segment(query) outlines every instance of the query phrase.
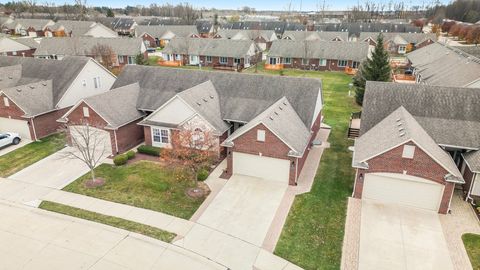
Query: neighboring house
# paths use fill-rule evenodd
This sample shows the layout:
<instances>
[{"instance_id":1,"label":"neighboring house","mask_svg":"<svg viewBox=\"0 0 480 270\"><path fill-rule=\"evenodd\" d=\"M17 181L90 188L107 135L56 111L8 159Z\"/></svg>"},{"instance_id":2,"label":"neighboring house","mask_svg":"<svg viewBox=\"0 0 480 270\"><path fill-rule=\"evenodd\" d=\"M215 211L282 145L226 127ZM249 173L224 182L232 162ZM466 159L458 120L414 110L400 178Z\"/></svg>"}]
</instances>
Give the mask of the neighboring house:
<instances>
[{"instance_id":1,"label":"neighboring house","mask_svg":"<svg viewBox=\"0 0 480 270\"><path fill-rule=\"evenodd\" d=\"M227 157L228 163L224 176L228 177L234 174L241 174L273 180L294 185L297 180L321 123L323 102L321 88L321 80L265 76L243 74L138 66L127 66L119 76L110 93L84 100L66 116L70 121L74 118L71 114L76 110L76 119L90 123L101 122L96 127L108 132L112 140L113 153L125 151L125 147L116 147L116 142L122 145L133 145L138 142L137 131L132 125L127 128L135 131L128 132L120 125L124 123L136 123L139 117L146 116L138 125L143 127L145 144L165 148L179 147L172 144L172 134L183 129L208 132L216 139L216 151L220 157ZM120 96L118 101L112 101L113 95ZM116 129L116 138L111 133Z\"/></svg>"},{"instance_id":2,"label":"neighboring house","mask_svg":"<svg viewBox=\"0 0 480 270\"><path fill-rule=\"evenodd\" d=\"M53 25L47 27L45 31L45 37L72 37L85 36L100 37L109 38L116 37L119 35L114 31L100 23L98 23L91 21L82 21L64 20L60 20Z\"/></svg>"},{"instance_id":3,"label":"neighboring house","mask_svg":"<svg viewBox=\"0 0 480 270\"><path fill-rule=\"evenodd\" d=\"M417 83L433 85L460 87L480 88L480 59L466 53L460 50L437 43L435 43L424 48L418 49L406 55L412 68Z\"/></svg>"},{"instance_id":4,"label":"neighboring house","mask_svg":"<svg viewBox=\"0 0 480 270\"><path fill-rule=\"evenodd\" d=\"M196 24L197 30L200 36L200 37L205 38L210 37L213 32L213 23L209 20L197 20Z\"/></svg>"},{"instance_id":5,"label":"neighboring house","mask_svg":"<svg viewBox=\"0 0 480 270\"><path fill-rule=\"evenodd\" d=\"M34 37L40 37L44 36L44 32L47 27L55 24L54 21L46 19L13 19L15 20L5 23L2 27L2 31L14 35L27 36Z\"/></svg>"},{"instance_id":6,"label":"neighboring house","mask_svg":"<svg viewBox=\"0 0 480 270\"><path fill-rule=\"evenodd\" d=\"M106 17L104 18L97 18L98 21L109 28L118 33L118 35L125 36L132 36L134 35L134 31L137 24L133 18L123 17Z\"/></svg>"},{"instance_id":7,"label":"neighboring house","mask_svg":"<svg viewBox=\"0 0 480 270\"><path fill-rule=\"evenodd\" d=\"M261 56L260 48L256 47L255 42L248 40L211 39L199 38L175 38L168 44L162 52L165 66L174 63L181 65L198 65L222 68L241 69L248 67L256 62Z\"/></svg>"},{"instance_id":8,"label":"neighboring house","mask_svg":"<svg viewBox=\"0 0 480 270\"><path fill-rule=\"evenodd\" d=\"M349 41L348 34L348 32L339 32L313 31L285 31L282 37L282 39L292 40L297 41L303 41L307 40L309 41L313 40L334 41Z\"/></svg>"},{"instance_id":9,"label":"neighboring house","mask_svg":"<svg viewBox=\"0 0 480 270\"><path fill-rule=\"evenodd\" d=\"M343 71L346 67L357 69L360 65L370 54L368 44L364 43L312 40L314 41L300 41L286 40L282 39L273 42L272 46L269 50L266 65L275 66L279 65L283 68L299 68L319 70L328 70Z\"/></svg>"},{"instance_id":10,"label":"neighboring house","mask_svg":"<svg viewBox=\"0 0 480 270\"><path fill-rule=\"evenodd\" d=\"M77 132L87 125L92 129L91 134L98 136L98 140L105 145L109 155L122 153L136 146L144 140L143 127L138 124L146 114L137 109L137 102L140 91L138 83L121 87L112 89L110 91L94 96L85 98L81 100L67 112L58 121L67 125L69 136L80 136L86 132ZM74 141L83 141L79 138Z\"/></svg>"},{"instance_id":11,"label":"neighboring house","mask_svg":"<svg viewBox=\"0 0 480 270\"><path fill-rule=\"evenodd\" d=\"M454 48L462 51L475 57L480 58L480 46L476 45L478 46L455 46Z\"/></svg>"},{"instance_id":12,"label":"neighboring house","mask_svg":"<svg viewBox=\"0 0 480 270\"><path fill-rule=\"evenodd\" d=\"M367 32L361 32L358 40L361 42L368 42L371 46L375 46L379 34L382 34L384 41L384 46L387 51L391 54L398 54L402 55L421 48L434 43L437 39L436 34L432 33L428 34L422 33L389 33Z\"/></svg>"},{"instance_id":13,"label":"neighboring house","mask_svg":"<svg viewBox=\"0 0 480 270\"><path fill-rule=\"evenodd\" d=\"M143 39L147 47L152 48L161 47L165 47L172 39L176 37L187 38L199 37L196 25L140 25L135 28L135 36Z\"/></svg>"},{"instance_id":14,"label":"neighboring house","mask_svg":"<svg viewBox=\"0 0 480 270\"><path fill-rule=\"evenodd\" d=\"M105 38L83 37L65 37L61 38L44 38L34 54L35 58L57 59L61 59L66 56L83 56L92 57L101 62L102 60L98 51L96 55L93 49L99 45L112 49L113 54L111 55L114 67L121 67L125 65L136 64L136 56L140 54L146 59L148 58L145 45L141 38L126 38L122 37L116 38Z\"/></svg>"},{"instance_id":15,"label":"neighboring house","mask_svg":"<svg viewBox=\"0 0 480 270\"><path fill-rule=\"evenodd\" d=\"M0 37L0 55L7 56L33 57L35 51L40 44L32 38L21 38L13 39L6 37Z\"/></svg>"},{"instance_id":16,"label":"neighboring house","mask_svg":"<svg viewBox=\"0 0 480 270\"><path fill-rule=\"evenodd\" d=\"M480 99L480 93L477 89L433 86L418 84L406 84L375 82L367 82L361 119L360 137L355 140L353 165L357 170L353 196L357 198L371 199L387 202L396 203L439 212L444 214L449 211L451 198L456 184L461 185L467 195L478 194L472 172L476 171L478 151L480 147L480 108L477 104Z\"/></svg>"},{"instance_id":17,"label":"neighboring house","mask_svg":"<svg viewBox=\"0 0 480 270\"><path fill-rule=\"evenodd\" d=\"M37 140L56 132L61 126L56 120L62 116L67 110L81 99L108 91L115 80L115 76L94 60L86 57L66 57L60 61L30 58L14 57L0 57L0 131L5 132L9 131L19 133L24 139Z\"/></svg>"},{"instance_id":18,"label":"neighboring house","mask_svg":"<svg viewBox=\"0 0 480 270\"><path fill-rule=\"evenodd\" d=\"M236 40L249 40L254 41L261 50L264 51L270 48L273 41L278 39L275 32L272 30L231 30L226 29L220 30L214 35L214 38L222 38Z\"/></svg>"}]
</instances>

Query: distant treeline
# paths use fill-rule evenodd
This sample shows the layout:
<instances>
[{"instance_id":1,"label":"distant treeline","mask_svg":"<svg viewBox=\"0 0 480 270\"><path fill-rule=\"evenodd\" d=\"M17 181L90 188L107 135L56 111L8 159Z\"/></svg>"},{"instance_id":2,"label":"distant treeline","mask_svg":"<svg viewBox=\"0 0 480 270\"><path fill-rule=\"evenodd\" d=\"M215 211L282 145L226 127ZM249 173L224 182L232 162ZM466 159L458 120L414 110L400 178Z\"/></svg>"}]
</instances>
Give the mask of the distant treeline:
<instances>
[{"instance_id":1,"label":"distant treeline","mask_svg":"<svg viewBox=\"0 0 480 270\"><path fill-rule=\"evenodd\" d=\"M448 19L466 22L473 23L480 21L480 0L457 0L447 5L438 5L427 10L426 14L428 18L432 18L436 23L440 23L444 19Z\"/></svg>"}]
</instances>

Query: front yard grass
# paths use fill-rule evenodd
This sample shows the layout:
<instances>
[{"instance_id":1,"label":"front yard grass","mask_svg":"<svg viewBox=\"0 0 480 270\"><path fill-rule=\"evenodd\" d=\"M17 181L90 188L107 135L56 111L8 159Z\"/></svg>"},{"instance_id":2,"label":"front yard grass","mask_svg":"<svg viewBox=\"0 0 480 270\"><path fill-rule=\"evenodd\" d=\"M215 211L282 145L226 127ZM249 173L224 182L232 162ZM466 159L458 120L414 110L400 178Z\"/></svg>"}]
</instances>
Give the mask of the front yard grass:
<instances>
[{"instance_id":1,"label":"front yard grass","mask_svg":"<svg viewBox=\"0 0 480 270\"><path fill-rule=\"evenodd\" d=\"M17 149L0 157L0 177L8 177L21 170L46 157L62 149L65 145L64 135L63 133L59 133L44 138L39 141L33 142Z\"/></svg>"},{"instance_id":2,"label":"front yard grass","mask_svg":"<svg viewBox=\"0 0 480 270\"><path fill-rule=\"evenodd\" d=\"M192 198L186 195L186 190L194 185L193 180L178 179L177 175L172 170L153 162L144 161L140 161L135 163L118 167L107 164L102 164L95 169L96 177L105 179L105 184L99 187L93 188L86 187L85 182L91 178L89 173L83 176L64 188L65 191L72 192L106 200L161 212L181 218L185 219L189 219L203 202L204 198Z\"/></svg>"},{"instance_id":3,"label":"front yard grass","mask_svg":"<svg viewBox=\"0 0 480 270\"><path fill-rule=\"evenodd\" d=\"M286 76L321 78L323 82L324 110L325 123L332 127L329 139L331 147L324 151L314 184L310 193L297 196L292 207L275 250L276 254L306 269L339 269L340 265L346 215L347 199L351 194L353 185L354 171L351 166L352 153L347 148L354 143L346 138L350 113L361 109L354 103L354 97L348 97L348 85L351 81L351 77L341 72L326 72L286 69L282 73ZM263 65L259 65L258 74L280 74L280 71L263 71ZM254 73L254 67L247 70L248 73Z\"/></svg>"},{"instance_id":4,"label":"front yard grass","mask_svg":"<svg viewBox=\"0 0 480 270\"><path fill-rule=\"evenodd\" d=\"M126 230L137 233L157 239L169 243L175 238L176 234L171 233L154 227L139 223L115 217L101 214L77 208L53 202L47 201L43 201L39 206L39 208L50 211L95 222L104 224Z\"/></svg>"},{"instance_id":5,"label":"front yard grass","mask_svg":"<svg viewBox=\"0 0 480 270\"><path fill-rule=\"evenodd\" d=\"M462 238L464 244L468 255L470 259L473 269L480 269L480 235L468 233L463 235Z\"/></svg>"}]
</instances>

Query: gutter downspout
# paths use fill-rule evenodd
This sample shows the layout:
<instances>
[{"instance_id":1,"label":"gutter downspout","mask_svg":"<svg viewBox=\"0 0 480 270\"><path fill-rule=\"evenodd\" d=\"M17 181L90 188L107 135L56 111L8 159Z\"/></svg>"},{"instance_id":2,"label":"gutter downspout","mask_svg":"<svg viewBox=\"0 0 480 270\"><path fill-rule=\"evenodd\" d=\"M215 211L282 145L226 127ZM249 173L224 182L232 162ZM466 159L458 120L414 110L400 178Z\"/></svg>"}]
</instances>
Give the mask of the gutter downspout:
<instances>
[{"instance_id":1,"label":"gutter downspout","mask_svg":"<svg viewBox=\"0 0 480 270\"><path fill-rule=\"evenodd\" d=\"M474 172L471 180L471 184L465 200L466 201L470 200L470 203L473 204L474 199L470 196L474 185L475 185L475 181L478 180L475 178L477 178L479 174L475 173Z\"/></svg>"},{"instance_id":2,"label":"gutter downspout","mask_svg":"<svg viewBox=\"0 0 480 270\"><path fill-rule=\"evenodd\" d=\"M356 169L355 176L354 185L351 197L354 198L355 191L356 187L356 185L358 174L358 169Z\"/></svg>"},{"instance_id":3,"label":"gutter downspout","mask_svg":"<svg viewBox=\"0 0 480 270\"><path fill-rule=\"evenodd\" d=\"M116 130L113 130L114 134L115 143L116 151L117 155L119 153L118 144L116 132Z\"/></svg>"},{"instance_id":4,"label":"gutter downspout","mask_svg":"<svg viewBox=\"0 0 480 270\"><path fill-rule=\"evenodd\" d=\"M296 173L295 180L295 185L299 184L298 183L298 158L296 158L296 171L295 175Z\"/></svg>"},{"instance_id":5,"label":"gutter downspout","mask_svg":"<svg viewBox=\"0 0 480 270\"><path fill-rule=\"evenodd\" d=\"M34 138L36 142L38 140L37 137L35 126L34 121L34 117L31 118L32 127L34 135Z\"/></svg>"},{"instance_id":6,"label":"gutter downspout","mask_svg":"<svg viewBox=\"0 0 480 270\"><path fill-rule=\"evenodd\" d=\"M451 195L449 202L448 209L447 208L447 213L450 213L451 209L451 203L453 196L453 195L455 191L455 185L457 184L453 183L453 185Z\"/></svg>"}]
</instances>

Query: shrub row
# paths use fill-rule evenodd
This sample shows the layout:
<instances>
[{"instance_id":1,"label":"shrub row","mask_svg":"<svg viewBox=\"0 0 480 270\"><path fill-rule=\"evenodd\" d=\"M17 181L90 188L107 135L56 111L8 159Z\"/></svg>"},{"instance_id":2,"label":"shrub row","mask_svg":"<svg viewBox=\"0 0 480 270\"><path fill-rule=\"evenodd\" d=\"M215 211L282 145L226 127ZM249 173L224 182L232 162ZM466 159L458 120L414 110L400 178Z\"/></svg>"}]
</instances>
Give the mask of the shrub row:
<instances>
[{"instance_id":1,"label":"shrub row","mask_svg":"<svg viewBox=\"0 0 480 270\"><path fill-rule=\"evenodd\" d=\"M129 152L119 155L117 155L113 160L114 164L117 166L125 165L127 162L129 160L134 158L136 154L134 151L127 151Z\"/></svg>"},{"instance_id":2,"label":"shrub row","mask_svg":"<svg viewBox=\"0 0 480 270\"><path fill-rule=\"evenodd\" d=\"M156 147L152 146L142 145L137 148L137 151L140 153L153 156L160 156L161 150L161 148Z\"/></svg>"}]
</instances>

